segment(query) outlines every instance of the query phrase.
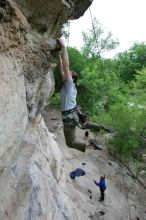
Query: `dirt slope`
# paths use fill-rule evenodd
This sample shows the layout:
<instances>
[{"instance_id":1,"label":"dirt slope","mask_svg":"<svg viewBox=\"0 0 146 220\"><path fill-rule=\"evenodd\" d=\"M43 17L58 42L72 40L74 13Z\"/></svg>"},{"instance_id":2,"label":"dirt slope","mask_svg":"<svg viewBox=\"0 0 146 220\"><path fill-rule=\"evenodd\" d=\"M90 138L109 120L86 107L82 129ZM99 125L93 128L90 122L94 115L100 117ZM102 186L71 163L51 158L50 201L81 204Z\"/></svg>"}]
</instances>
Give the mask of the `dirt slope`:
<instances>
[{"instance_id":1,"label":"dirt slope","mask_svg":"<svg viewBox=\"0 0 146 220\"><path fill-rule=\"evenodd\" d=\"M98 136L97 139L99 143L103 145L103 151L90 151L83 153L73 149L69 149L65 144L62 126L61 115L59 112L53 109L49 109L43 113L44 119L49 131L55 134L57 142L62 152L64 159L64 167L66 176L67 188L63 189L67 195L71 198L72 202L75 204L76 210L79 214L79 219L84 220L90 219L95 220L99 219L110 220L130 220L130 213L132 218L138 216L142 220L146 220L146 215L145 211L146 207L146 192L135 180L131 178L128 172L125 168L120 166L117 161L116 161L108 155L106 147L104 143L106 139L105 136L103 137ZM98 200L100 195L99 190L93 182L92 178L98 180L101 174L105 174L107 182L107 188L104 202L99 204ZM76 168L83 168L86 172L85 176L76 178L75 181L70 179L69 172ZM80 139L84 140L84 131L77 129L77 135ZM82 165L83 162L86 165ZM92 136L94 134L89 134ZM128 199L127 201L126 194Z\"/></svg>"}]
</instances>

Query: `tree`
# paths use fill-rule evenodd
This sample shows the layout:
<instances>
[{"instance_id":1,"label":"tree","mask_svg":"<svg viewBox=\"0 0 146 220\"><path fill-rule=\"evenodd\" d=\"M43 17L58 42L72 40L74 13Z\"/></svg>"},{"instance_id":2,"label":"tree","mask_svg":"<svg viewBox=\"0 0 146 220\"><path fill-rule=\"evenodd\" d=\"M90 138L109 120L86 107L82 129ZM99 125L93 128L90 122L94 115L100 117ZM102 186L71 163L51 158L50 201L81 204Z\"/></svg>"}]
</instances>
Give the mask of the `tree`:
<instances>
[{"instance_id":1,"label":"tree","mask_svg":"<svg viewBox=\"0 0 146 220\"><path fill-rule=\"evenodd\" d=\"M73 48L69 47L68 50L70 65L70 69L75 71L76 72L80 75L80 74L85 68L87 64L87 61L84 55L80 54L82 53L80 52L75 48Z\"/></svg>"},{"instance_id":2,"label":"tree","mask_svg":"<svg viewBox=\"0 0 146 220\"><path fill-rule=\"evenodd\" d=\"M78 98L79 102L88 113L92 115L94 114L98 115L102 112L108 112L110 108L110 106L117 102L125 101L124 100L126 95L125 94L126 88L119 78L114 70L114 65L110 64L106 64L106 68L104 68L104 74L101 70L100 66L100 62L97 61L93 63L89 63L87 67L81 72L81 76L79 81L78 84Z\"/></svg>"},{"instance_id":3,"label":"tree","mask_svg":"<svg viewBox=\"0 0 146 220\"><path fill-rule=\"evenodd\" d=\"M144 42L140 43L135 42L133 46L132 46L130 50L131 52L131 59L136 62L139 63L140 68L146 67L146 44L145 46Z\"/></svg>"},{"instance_id":4,"label":"tree","mask_svg":"<svg viewBox=\"0 0 146 220\"><path fill-rule=\"evenodd\" d=\"M117 59L117 70L119 74L120 77L126 82L128 82L134 79L135 79L136 75L137 75L137 71L143 69L141 68L146 67L146 45L143 43L134 43L134 45L127 51L126 51L123 53L118 54Z\"/></svg>"},{"instance_id":5,"label":"tree","mask_svg":"<svg viewBox=\"0 0 146 220\"><path fill-rule=\"evenodd\" d=\"M98 22L96 18L94 18L93 21L93 25L91 29L87 32L84 32L82 33L83 37L83 41L84 43L82 49L82 53L86 56L84 57L91 58L98 58L102 52L110 50L117 48L116 47L119 43L118 41L113 39L112 37L112 33L110 32L105 33L105 32L102 27L100 23Z\"/></svg>"},{"instance_id":6,"label":"tree","mask_svg":"<svg viewBox=\"0 0 146 220\"><path fill-rule=\"evenodd\" d=\"M66 38L64 39L69 40L70 35L69 30L70 32L70 21L68 21L63 25L62 30L62 35Z\"/></svg>"},{"instance_id":7,"label":"tree","mask_svg":"<svg viewBox=\"0 0 146 220\"><path fill-rule=\"evenodd\" d=\"M112 108L112 115L113 125L114 129L116 132L112 139L110 140L110 144L111 142L113 148L114 148L121 154L128 157L129 156L133 155L138 152L141 146L141 141L142 141L141 137L141 133L145 125L145 119L146 115L145 111L142 110L137 107L139 106L129 106L123 103L116 103Z\"/></svg>"},{"instance_id":8,"label":"tree","mask_svg":"<svg viewBox=\"0 0 146 220\"><path fill-rule=\"evenodd\" d=\"M129 100L140 108L145 110L146 108L145 99L146 101L146 68L145 68L140 71L138 71L136 76L135 81L132 82L132 86L131 93L132 93L131 100Z\"/></svg>"}]
</instances>

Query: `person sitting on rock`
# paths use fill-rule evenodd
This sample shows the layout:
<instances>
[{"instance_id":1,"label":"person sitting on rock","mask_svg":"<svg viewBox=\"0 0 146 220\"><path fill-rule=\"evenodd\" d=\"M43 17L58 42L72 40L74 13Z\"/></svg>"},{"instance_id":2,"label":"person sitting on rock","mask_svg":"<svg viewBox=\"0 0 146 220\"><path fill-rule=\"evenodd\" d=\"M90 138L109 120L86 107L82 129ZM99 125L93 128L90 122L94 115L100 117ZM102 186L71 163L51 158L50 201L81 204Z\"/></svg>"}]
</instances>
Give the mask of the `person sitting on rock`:
<instances>
[{"instance_id":1,"label":"person sitting on rock","mask_svg":"<svg viewBox=\"0 0 146 220\"><path fill-rule=\"evenodd\" d=\"M89 140L88 143L85 143L77 141L76 138L75 132L76 126L80 127L82 129L94 129L95 131L99 131L102 127L104 130L104 126L93 123L86 121L86 117L82 112L80 106L77 106L76 99L77 94L76 83L78 76L76 72L70 70L69 67L69 62L68 53L64 43L62 39L58 39L58 41L61 47L62 51L61 55L59 55L60 67L60 69L62 77L64 83L63 84L60 92L61 98L61 106L62 116L64 128L64 134L67 146L71 148L74 148L80 151L84 152L88 148L96 150L102 150L102 148L97 144L95 140Z\"/></svg>"}]
</instances>

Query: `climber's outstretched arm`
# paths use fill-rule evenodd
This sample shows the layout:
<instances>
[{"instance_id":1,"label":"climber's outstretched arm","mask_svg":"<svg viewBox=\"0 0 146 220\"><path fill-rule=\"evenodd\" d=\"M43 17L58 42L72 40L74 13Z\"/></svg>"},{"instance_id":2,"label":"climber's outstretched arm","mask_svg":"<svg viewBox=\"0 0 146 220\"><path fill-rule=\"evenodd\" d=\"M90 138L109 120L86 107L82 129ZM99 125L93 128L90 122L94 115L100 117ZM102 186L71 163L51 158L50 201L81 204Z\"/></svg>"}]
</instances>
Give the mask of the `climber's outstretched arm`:
<instances>
[{"instance_id":1,"label":"climber's outstretched arm","mask_svg":"<svg viewBox=\"0 0 146 220\"><path fill-rule=\"evenodd\" d=\"M63 73L64 77L67 81L67 79L72 79L72 75L70 70L69 69L69 60L67 50L64 43L62 39L58 39L62 48L62 52L61 57L62 61L61 59L61 69L62 67L61 72Z\"/></svg>"},{"instance_id":2,"label":"climber's outstretched arm","mask_svg":"<svg viewBox=\"0 0 146 220\"><path fill-rule=\"evenodd\" d=\"M62 76L62 80L65 81L65 77L62 64L62 59L60 54L59 57L60 71Z\"/></svg>"}]
</instances>

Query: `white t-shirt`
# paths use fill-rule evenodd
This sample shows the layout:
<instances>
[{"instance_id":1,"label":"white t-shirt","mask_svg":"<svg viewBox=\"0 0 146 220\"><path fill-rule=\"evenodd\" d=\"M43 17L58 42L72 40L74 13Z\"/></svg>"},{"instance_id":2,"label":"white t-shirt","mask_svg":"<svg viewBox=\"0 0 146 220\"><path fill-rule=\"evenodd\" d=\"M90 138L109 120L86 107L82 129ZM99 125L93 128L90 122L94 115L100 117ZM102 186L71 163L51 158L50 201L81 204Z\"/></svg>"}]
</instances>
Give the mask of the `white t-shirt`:
<instances>
[{"instance_id":1,"label":"white t-shirt","mask_svg":"<svg viewBox=\"0 0 146 220\"><path fill-rule=\"evenodd\" d=\"M62 87L60 92L61 98L61 110L64 111L72 109L76 106L76 102L77 90L75 84L74 84L72 79L69 79L65 81Z\"/></svg>"}]
</instances>

